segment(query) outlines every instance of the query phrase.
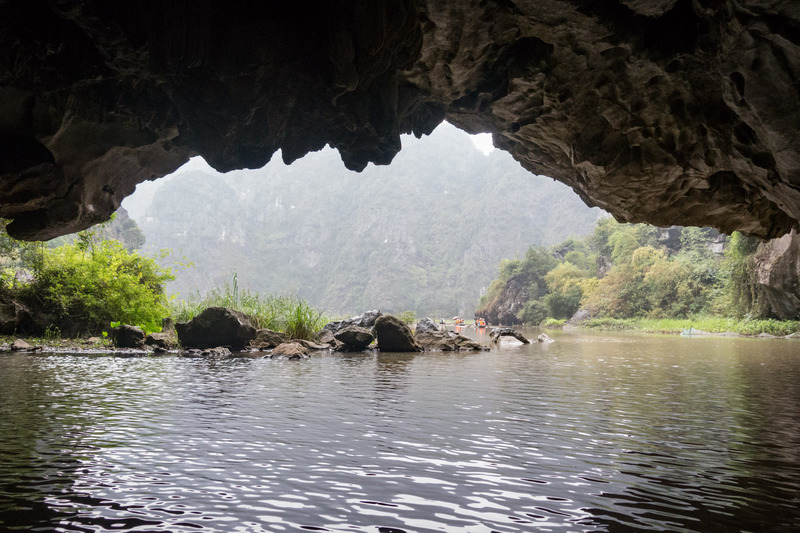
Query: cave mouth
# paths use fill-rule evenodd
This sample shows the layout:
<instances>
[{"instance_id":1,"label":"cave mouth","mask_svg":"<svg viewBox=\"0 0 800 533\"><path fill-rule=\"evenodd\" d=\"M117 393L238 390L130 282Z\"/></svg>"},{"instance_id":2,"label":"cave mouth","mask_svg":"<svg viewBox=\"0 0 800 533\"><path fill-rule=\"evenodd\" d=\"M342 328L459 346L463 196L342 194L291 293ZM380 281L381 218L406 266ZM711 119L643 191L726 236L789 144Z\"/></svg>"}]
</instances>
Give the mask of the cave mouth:
<instances>
[{"instance_id":1,"label":"cave mouth","mask_svg":"<svg viewBox=\"0 0 800 533\"><path fill-rule=\"evenodd\" d=\"M727 233L737 230L766 240L788 233L800 221L800 88L800 48L796 39L800 18L792 6L729 2L712 11L687 0L647 2L629 0L600 4L557 0L548 4L407 0L337 2L321 5L304 2L259 8L244 0L155 3L139 0L114 5L101 2L55 3L44 0L14 0L0 4L0 217L9 219L8 232L19 239L42 240L83 229L107 219L139 183L169 174L197 154L221 171L264 166L278 150L287 163L328 145L338 150L346 167L360 172L370 163L388 165L401 148L400 134L429 135L444 119L469 133L491 132L497 149L506 151L533 174L550 176L572 187L587 204L603 208L621 221L710 226Z\"/></svg>"}]
</instances>

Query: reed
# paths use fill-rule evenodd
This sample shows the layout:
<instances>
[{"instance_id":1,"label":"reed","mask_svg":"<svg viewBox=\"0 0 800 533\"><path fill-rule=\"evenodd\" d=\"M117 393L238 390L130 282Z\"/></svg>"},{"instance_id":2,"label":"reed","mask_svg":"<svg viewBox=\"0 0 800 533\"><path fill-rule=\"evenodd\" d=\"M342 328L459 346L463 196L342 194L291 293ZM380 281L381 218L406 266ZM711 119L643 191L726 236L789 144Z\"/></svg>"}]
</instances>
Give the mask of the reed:
<instances>
[{"instance_id":1,"label":"reed","mask_svg":"<svg viewBox=\"0 0 800 533\"><path fill-rule=\"evenodd\" d=\"M226 307L237 310L247 315L256 328L283 332L295 339L310 339L328 321L322 312L310 306L308 302L294 295L263 295L238 286L238 277L235 273L231 282L227 282L221 287L215 287L203 295L196 293L187 300L182 300L173 304L172 316L178 322L188 321L208 307Z\"/></svg>"}]
</instances>

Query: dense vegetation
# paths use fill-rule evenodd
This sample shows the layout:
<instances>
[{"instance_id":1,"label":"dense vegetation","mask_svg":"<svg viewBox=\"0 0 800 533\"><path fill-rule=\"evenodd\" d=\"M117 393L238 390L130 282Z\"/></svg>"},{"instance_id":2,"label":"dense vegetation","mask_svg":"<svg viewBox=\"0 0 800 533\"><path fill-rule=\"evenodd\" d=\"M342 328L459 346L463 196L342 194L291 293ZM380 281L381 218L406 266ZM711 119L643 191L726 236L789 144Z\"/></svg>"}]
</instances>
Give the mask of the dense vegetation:
<instances>
[{"instance_id":1,"label":"dense vegetation","mask_svg":"<svg viewBox=\"0 0 800 533\"><path fill-rule=\"evenodd\" d=\"M336 315L352 315L375 308L394 313L409 311L419 316L451 316L472 312L481 290L491 282L499 259L525 251L530 243L546 245L589 232L602 211L586 207L571 189L548 178L531 175L508 154L497 150L486 156L474 148L468 135L444 123L428 138L403 137L403 149L389 166L369 167L359 174L344 168L336 151L327 148L286 166L277 158L262 169L236 171L223 174L192 166L171 177L142 185L124 204L144 230L149 247L172 249L196 265L183 273L167 288L181 297L223 286L236 271L240 284L262 294L294 294Z\"/></svg>"},{"instance_id":2,"label":"dense vegetation","mask_svg":"<svg viewBox=\"0 0 800 533\"><path fill-rule=\"evenodd\" d=\"M640 319L684 319L702 317L728 317L751 320L771 318L755 276L752 258L758 242L737 233L726 239L723 254L720 245L725 237L710 229L689 227L666 230L643 224L620 224L609 217L597 222L594 232L582 240L571 239L550 248L531 247L523 259L501 261L498 277L482 297L476 313L495 323L521 323L540 324L546 319L564 320L571 317L580 309L584 318L594 318L590 325L615 329L644 328ZM763 320L758 326L738 326L744 334L757 327L762 331L784 332L785 327ZM706 320L710 329L737 329L732 323ZM677 323L662 327L675 330Z\"/></svg>"},{"instance_id":3,"label":"dense vegetation","mask_svg":"<svg viewBox=\"0 0 800 533\"><path fill-rule=\"evenodd\" d=\"M175 278L169 268L161 266L155 259L127 249L119 240L100 240L98 236L102 231L115 231L110 224L97 230L81 232L73 238L47 244L18 242L8 237L3 230L0 234L0 263L3 267L0 279L0 302L12 308L18 319L17 327L23 332L34 333L48 332L75 336L87 333L97 334L109 328L110 322L122 322L140 326L147 331L160 331L163 317L170 315L165 284Z\"/></svg>"},{"instance_id":4,"label":"dense vegetation","mask_svg":"<svg viewBox=\"0 0 800 533\"><path fill-rule=\"evenodd\" d=\"M302 299L295 296L263 296L239 287L236 274L232 282L208 291L205 295L195 294L187 300L175 301L168 297L164 286L175 278L172 268L162 264L170 253L162 250L156 258L146 257L133 249L142 243L141 231L124 215L88 231L44 243L31 243L16 241L0 230L0 327L7 329L3 314L15 324L13 330L0 332L4 334L29 334L54 338L65 336L74 337L105 332L112 324L123 323L140 326L146 332L161 331L163 318L170 316L179 321L188 321L207 307L222 306L240 310L249 316L254 326L283 332L293 338L308 339L327 322L327 318Z\"/></svg>"}]
</instances>

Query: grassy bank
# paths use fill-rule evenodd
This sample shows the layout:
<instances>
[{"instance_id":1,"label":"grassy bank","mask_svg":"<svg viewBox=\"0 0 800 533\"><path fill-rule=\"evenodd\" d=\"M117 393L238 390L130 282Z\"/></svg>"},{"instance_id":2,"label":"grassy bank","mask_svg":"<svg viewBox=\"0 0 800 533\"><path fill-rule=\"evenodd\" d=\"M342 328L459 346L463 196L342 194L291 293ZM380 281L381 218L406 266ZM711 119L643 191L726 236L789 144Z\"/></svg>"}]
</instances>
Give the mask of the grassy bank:
<instances>
[{"instance_id":1,"label":"grassy bank","mask_svg":"<svg viewBox=\"0 0 800 533\"><path fill-rule=\"evenodd\" d=\"M254 327L284 332L292 338L309 339L330 320L320 311L312 307L304 300L295 296L263 295L239 288L237 276L234 274L232 282L213 289L203 296L197 295L187 300L183 300L173 304L172 316L178 323L190 320L204 309L215 306L232 308L242 312L249 316Z\"/></svg>"},{"instance_id":2,"label":"grassy bank","mask_svg":"<svg viewBox=\"0 0 800 533\"><path fill-rule=\"evenodd\" d=\"M690 329L699 330L711 333L723 333L730 332L742 335L753 336L764 334L783 336L800 331L800 321L783 321L768 319L761 319L755 320L714 317L697 317L690 319L646 319L642 318L630 319L618 319L604 318L594 319L581 323L579 327L607 331L636 331L650 333L672 333L677 334Z\"/></svg>"}]
</instances>

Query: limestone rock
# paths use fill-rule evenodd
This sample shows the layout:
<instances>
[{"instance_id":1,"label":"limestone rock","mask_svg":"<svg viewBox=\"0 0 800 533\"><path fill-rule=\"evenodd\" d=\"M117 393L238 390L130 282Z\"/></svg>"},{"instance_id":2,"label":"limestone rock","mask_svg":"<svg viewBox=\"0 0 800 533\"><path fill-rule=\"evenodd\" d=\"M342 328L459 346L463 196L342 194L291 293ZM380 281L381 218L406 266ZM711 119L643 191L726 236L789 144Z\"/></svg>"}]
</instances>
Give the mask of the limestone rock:
<instances>
[{"instance_id":1,"label":"limestone rock","mask_svg":"<svg viewBox=\"0 0 800 533\"><path fill-rule=\"evenodd\" d=\"M759 245L754 258L757 281L764 288L768 306L771 313L784 320L796 319L800 314L800 236L795 229L788 234L776 239Z\"/></svg>"},{"instance_id":2,"label":"limestone rock","mask_svg":"<svg viewBox=\"0 0 800 533\"><path fill-rule=\"evenodd\" d=\"M349 325L335 334L335 339L342 343L342 351L361 351L366 349L376 338L371 331L365 328L353 325Z\"/></svg>"},{"instance_id":3,"label":"limestone rock","mask_svg":"<svg viewBox=\"0 0 800 533\"><path fill-rule=\"evenodd\" d=\"M276 358L299 359L307 357L309 350L302 344L298 342L286 342L277 346L272 352L272 357Z\"/></svg>"},{"instance_id":4,"label":"limestone rock","mask_svg":"<svg viewBox=\"0 0 800 533\"><path fill-rule=\"evenodd\" d=\"M322 329L330 331L334 334L337 334L341 330L350 326L357 326L363 328L372 328L374 325L378 317L382 316L381 312L377 310L372 310L351 318L333 322L326 324Z\"/></svg>"},{"instance_id":5,"label":"limestone rock","mask_svg":"<svg viewBox=\"0 0 800 533\"><path fill-rule=\"evenodd\" d=\"M309 10L304 3L249 5L221 1L127 2L11 0L0 5L0 217L12 219L7 231L20 239L45 239L83 229L108 218L138 183L171 173L192 156L201 155L218 170L262 167L279 148L286 163L329 144L338 149L347 168L361 170L370 162L387 165L400 148L400 133L429 134L443 119L471 133L490 132L497 147L512 154L527 170L568 183L587 203L604 208L621 221L713 226L728 233L735 229L764 238L780 237L800 221L800 48L795 35L800 19L795 2L721 0L713 5L682 0L601 2L488 2L480 0L362 0L322 3Z\"/></svg>"},{"instance_id":6,"label":"limestone rock","mask_svg":"<svg viewBox=\"0 0 800 533\"><path fill-rule=\"evenodd\" d=\"M385 352L419 352L424 350L415 340L411 328L398 318L390 315L383 315L376 319L374 327L379 349Z\"/></svg>"},{"instance_id":7,"label":"limestone rock","mask_svg":"<svg viewBox=\"0 0 800 533\"><path fill-rule=\"evenodd\" d=\"M112 339L115 347L120 348L140 348L144 346L146 338L144 331L138 327L125 324L121 324L121 325L111 330Z\"/></svg>"},{"instance_id":8,"label":"limestone rock","mask_svg":"<svg viewBox=\"0 0 800 533\"><path fill-rule=\"evenodd\" d=\"M448 351L471 350L473 351L488 350L489 348L465 336L448 331L424 331L415 333L415 339L425 350Z\"/></svg>"},{"instance_id":9,"label":"limestone rock","mask_svg":"<svg viewBox=\"0 0 800 533\"><path fill-rule=\"evenodd\" d=\"M0 335L6 335L19 334L30 330L34 322L33 316L28 308L16 301L10 301L6 302L0 302Z\"/></svg>"},{"instance_id":10,"label":"limestone rock","mask_svg":"<svg viewBox=\"0 0 800 533\"><path fill-rule=\"evenodd\" d=\"M175 327L180 344L186 348L208 348L220 346L226 346L235 351L241 350L251 342L256 336L256 330L251 324L247 316L239 311L221 307L211 307L206 309L187 323L176 323Z\"/></svg>"},{"instance_id":11,"label":"limestone rock","mask_svg":"<svg viewBox=\"0 0 800 533\"><path fill-rule=\"evenodd\" d=\"M529 344L530 342L527 338L512 328L493 328L490 333L490 336L493 342L497 343L501 337L507 336L514 338L518 340L524 344Z\"/></svg>"},{"instance_id":12,"label":"limestone rock","mask_svg":"<svg viewBox=\"0 0 800 533\"><path fill-rule=\"evenodd\" d=\"M440 330L439 326L429 317L426 317L419 320L416 325L415 330L415 336L421 333L432 332L439 332Z\"/></svg>"}]
</instances>

